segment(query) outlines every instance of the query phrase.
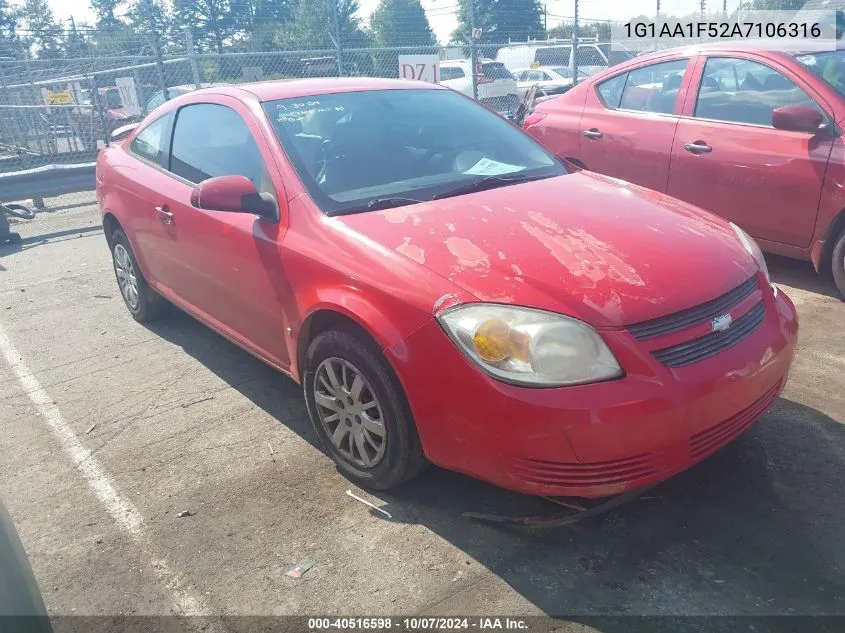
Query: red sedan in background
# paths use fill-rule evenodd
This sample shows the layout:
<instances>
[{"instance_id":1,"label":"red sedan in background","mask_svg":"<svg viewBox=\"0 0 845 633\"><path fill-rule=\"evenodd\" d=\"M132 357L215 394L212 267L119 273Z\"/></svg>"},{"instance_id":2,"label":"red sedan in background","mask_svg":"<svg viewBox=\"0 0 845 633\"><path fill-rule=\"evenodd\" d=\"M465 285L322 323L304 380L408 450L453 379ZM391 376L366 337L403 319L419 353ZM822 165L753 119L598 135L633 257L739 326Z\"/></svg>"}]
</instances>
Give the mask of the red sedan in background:
<instances>
[{"instance_id":1,"label":"red sedan in background","mask_svg":"<svg viewBox=\"0 0 845 633\"><path fill-rule=\"evenodd\" d=\"M831 271L841 293L845 295L845 151L841 129L845 116L845 50L823 53L791 54L751 49L730 44L714 44L680 48L646 55L593 76L564 95L539 104L526 121L525 129L553 152L585 168L663 192L732 221L751 234L765 251L812 261L817 271Z\"/></svg>"},{"instance_id":2,"label":"red sedan in background","mask_svg":"<svg viewBox=\"0 0 845 633\"><path fill-rule=\"evenodd\" d=\"M365 486L388 488L404 483L430 461L527 494L603 497L648 485L683 470L725 444L759 418L782 390L792 359L798 327L790 299L772 288L760 251L741 229L674 199L588 172L569 173L565 165L504 119L460 94L431 84L375 79L334 79L266 83L200 90L163 104L124 140L101 151L97 166L98 197L117 280L127 308L139 322L160 315L170 301L301 384L314 428L343 473Z\"/></svg>"}]
</instances>

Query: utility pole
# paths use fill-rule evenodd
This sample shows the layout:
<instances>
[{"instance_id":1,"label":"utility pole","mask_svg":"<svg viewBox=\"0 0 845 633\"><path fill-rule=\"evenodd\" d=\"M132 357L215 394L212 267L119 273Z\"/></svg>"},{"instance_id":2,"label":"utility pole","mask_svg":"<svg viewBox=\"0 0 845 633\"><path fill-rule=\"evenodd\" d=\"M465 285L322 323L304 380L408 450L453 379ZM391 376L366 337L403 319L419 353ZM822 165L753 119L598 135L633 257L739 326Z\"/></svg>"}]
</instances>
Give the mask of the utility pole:
<instances>
[{"instance_id":1,"label":"utility pole","mask_svg":"<svg viewBox=\"0 0 845 633\"><path fill-rule=\"evenodd\" d=\"M701 0L700 4L700 8L702 19L703 19L705 14L706 8L706 0Z\"/></svg>"},{"instance_id":2,"label":"utility pole","mask_svg":"<svg viewBox=\"0 0 845 633\"><path fill-rule=\"evenodd\" d=\"M478 63L476 49L476 44L475 31L476 27L475 4L475 0L469 0L470 24L470 51L472 86L472 98L477 100L478 96L478 76L477 69Z\"/></svg>"},{"instance_id":3,"label":"utility pole","mask_svg":"<svg viewBox=\"0 0 845 633\"><path fill-rule=\"evenodd\" d=\"M656 17L659 17L660 11L660 0L656 0Z\"/></svg>"},{"instance_id":4,"label":"utility pole","mask_svg":"<svg viewBox=\"0 0 845 633\"><path fill-rule=\"evenodd\" d=\"M572 57L573 81L573 86L578 83L578 61L577 52L579 33L579 0L574 0L574 13L572 38L572 49L571 53Z\"/></svg>"},{"instance_id":5,"label":"utility pole","mask_svg":"<svg viewBox=\"0 0 845 633\"><path fill-rule=\"evenodd\" d=\"M194 81L196 90L201 88L201 83L199 69L196 61L192 33L190 27L185 27L184 31L185 35L187 56L188 56L191 68L193 81Z\"/></svg>"},{"instance_id":6,"label":"utility pole","mask_svg":"<svg viewBox=\"0 0 845 633\"><path fill-rule=\"evenodd\" d=\"M166 102L169 98L165 74L165 69L159 45L154 12L152 0L144 0L148 19L150 40L152 50L155 57L159 78L160 87L163 93L164 99Z\"/></svg>"},{"instance_id":7,"label":"utility pole","mask_svg":"<svg viewBox=\"0 0 845 633\"><path fill-rule=\"evenodd\" d=\"M336 58L337 62L338 76L344 76L343 56L341 31L339 9L339 0L332 0L333 25L334 35L331 37L335 44L336 50Z\"/></svg>"}]
</instances>

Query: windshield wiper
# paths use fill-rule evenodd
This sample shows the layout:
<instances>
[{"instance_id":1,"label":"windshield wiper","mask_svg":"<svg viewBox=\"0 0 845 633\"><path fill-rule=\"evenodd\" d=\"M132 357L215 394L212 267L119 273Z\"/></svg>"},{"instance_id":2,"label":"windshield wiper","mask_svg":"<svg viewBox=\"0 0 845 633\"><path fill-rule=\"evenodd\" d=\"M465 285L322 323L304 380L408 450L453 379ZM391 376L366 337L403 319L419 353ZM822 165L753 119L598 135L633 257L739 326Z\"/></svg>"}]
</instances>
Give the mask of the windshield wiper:
<instances>
[{"instance_id":1,"label":"windshield wiper","mask_svg":"<svg viewBox=\"0 0 845 633\"><path fill-rule=\"evenodd\" d=\"M459 186L455 188L435 195L432 200L451 197L520 182L524 182L552 177L553 176L548 174L540 175L535 175L518 174L514 175L490 175Z\"/></svg>"},{"instance_id":2,"label":"windshield wiper","mask_svg":"<svg viewBox=\"0 0 845 633\"><path fill-rule=\"evenodd\" d=\"M421 203L423 200L413 198L396 196L397 197L390 197L376 198L369 201L366 206L367 210L375 210L384 209L412 204Z\"/></svg>"}]
</instances>

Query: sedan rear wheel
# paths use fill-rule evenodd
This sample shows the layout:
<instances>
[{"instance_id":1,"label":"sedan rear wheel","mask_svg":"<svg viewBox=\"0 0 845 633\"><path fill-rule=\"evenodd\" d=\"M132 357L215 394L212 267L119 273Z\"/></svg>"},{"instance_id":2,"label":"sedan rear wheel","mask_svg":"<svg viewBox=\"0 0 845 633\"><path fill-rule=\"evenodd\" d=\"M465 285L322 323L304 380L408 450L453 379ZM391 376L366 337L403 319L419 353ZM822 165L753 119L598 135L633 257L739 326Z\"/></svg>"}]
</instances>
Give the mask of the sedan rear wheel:
<instances>
[{"instance_id":1,"label":"sedan rear wheel","mask_svg":"<svg viewBox=\"0 0 845 633\"><path fill-rule=\"evenodd\" d=\"M833 250L832 259L832 270L834 279L842 298L845 299L845 230L839 236Z\"/></svg>"},{"instance_id":2,"label":"sedan rear wheel","mask_svg":"<svg viewBox=\"0 0 845 633\"><path fill-rule=\"evenodd\" d=\"M118 229L113 232L110 241L115 274L120 292L125 304L134 318L140 322L148 321L158 317L165 311L169 305L166 300L149 287L139 267L126 235L122 229Z\"/></svg>"}]
</instances>

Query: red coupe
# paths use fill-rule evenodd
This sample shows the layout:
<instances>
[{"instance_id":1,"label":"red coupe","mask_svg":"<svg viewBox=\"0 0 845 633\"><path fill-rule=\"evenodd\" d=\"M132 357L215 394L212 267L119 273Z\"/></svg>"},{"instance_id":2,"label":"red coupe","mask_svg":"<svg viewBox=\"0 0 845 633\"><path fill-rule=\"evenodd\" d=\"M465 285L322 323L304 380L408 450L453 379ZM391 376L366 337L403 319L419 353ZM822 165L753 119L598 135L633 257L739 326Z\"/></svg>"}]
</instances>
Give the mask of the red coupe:
<instances>
[{"instance_id":1,"label":"red coupe","mask_svg":"<svg viewBox=\"0 0 845 633\"><path fill-rule=\"evenodd\" d=\"M579 166L663 192L732 221L751 234L766 251L813 262L817 271L832 272L840 292L845 296L845 149L841 131L845 116L845 50L798 54L756 50L729 44L710 44L669 50L640 57L593 76L564 95L540 103L526 121L525 129L552 151Z\"/></svg>"},{"instance_id":2,"label":"red coupe","mask_svg":"<svg viewBox=\"0 0 845 633\"><path fill-rule=\"evenodd\" d=\"M683 470L730 441L762 415L782 390L794 351L798 323L791 300L771 286L760 250L740 228L665 195L585 171L574 172L513 125L462 95L432 84L374 79L331 79L264 83L196 91L163 104L124 139L101 151L97 167L98 198L119 287L128 309L138 321L154 318L171 302L303 385L312 425L343 473L364 485L387 489L408 480L429 461L528 494L604 497L650 484Z\"/></svg>"}]
</instances>

